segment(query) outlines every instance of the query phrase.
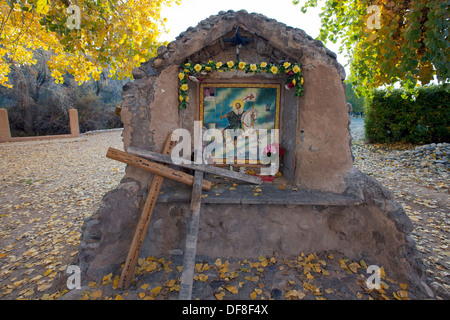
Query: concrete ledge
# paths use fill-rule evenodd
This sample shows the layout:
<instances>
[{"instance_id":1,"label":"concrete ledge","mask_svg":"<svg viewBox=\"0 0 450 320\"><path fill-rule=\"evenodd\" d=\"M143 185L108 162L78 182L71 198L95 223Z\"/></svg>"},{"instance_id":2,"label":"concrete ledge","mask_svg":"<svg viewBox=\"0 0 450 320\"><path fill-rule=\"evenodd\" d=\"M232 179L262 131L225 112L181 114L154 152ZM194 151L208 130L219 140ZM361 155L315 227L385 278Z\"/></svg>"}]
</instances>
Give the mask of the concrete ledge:
<instances>
[{"instance_id":1,"label":"concrete ledge","mask_svg":"<svg viewBox=\"0 0 450 320\"><path fill-rule=\"evenodd\" d=\"M350 195L329 193L302 189L297 187L268 184L259 185L239 184L235 187L231 183L227 184L218 184L207 192L203 191L202 204L253 204L264 205L268 204L277 205L312 205L335 206L352 206L361 204L365 201ZM191 197L191 186L164 186L158 198L158 202L163 203L190 203ZM254 191L260 189L260 192Z\"/></svg>"},{"instance_id":2,"label":"concrete ledge","mask_svg":"<svg viewBox=\"0 0 450 320\"><path fill-rule=\"evenodd\" d=\"M0 111L0 143L7 142L12 142L35 141L42 140L65 139L76 138L80 136L79 129L78 117L78 113L76 109L68 109L69 114L70 128L71 134L55 135L36 136L20 137L11 137L8 117L7 110L2 108Z\"/></svg>"},{"instance_id":3,"label":"concrete ledge","mask_svg":"<svg viewBox=\"0 0 450 320\"><path fill-rule=\"evenodd\" d=\"M63 139L78 138L79 136L80 135L65 134L63 135L53 135L39 136L19 137L12 137L7 140L3 141L4 140L0 141L0 143L7 142L18 142L33 141L48 140Z\"/></svg>"}]
</instances>

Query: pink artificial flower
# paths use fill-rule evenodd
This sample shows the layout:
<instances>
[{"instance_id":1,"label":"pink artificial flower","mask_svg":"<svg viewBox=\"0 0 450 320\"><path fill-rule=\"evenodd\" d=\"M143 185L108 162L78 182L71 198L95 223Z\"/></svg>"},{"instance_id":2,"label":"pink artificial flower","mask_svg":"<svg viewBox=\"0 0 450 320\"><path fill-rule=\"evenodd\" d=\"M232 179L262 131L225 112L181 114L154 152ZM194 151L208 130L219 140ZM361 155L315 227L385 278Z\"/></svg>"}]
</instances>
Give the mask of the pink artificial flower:
<instances>
[{"instance_id":1,"label":"pink artificial flower","mask_svg":"<svg viewBox=\"0 0 450 320\"><path fill-rule=\"evenodd\" d=\"M272 144L271 144L267 146L266 147L263 152L264 155L268 155L270 153L272 155L277 153L278 149L278 144L274 143Z\"/></svg>"}]
</instances>

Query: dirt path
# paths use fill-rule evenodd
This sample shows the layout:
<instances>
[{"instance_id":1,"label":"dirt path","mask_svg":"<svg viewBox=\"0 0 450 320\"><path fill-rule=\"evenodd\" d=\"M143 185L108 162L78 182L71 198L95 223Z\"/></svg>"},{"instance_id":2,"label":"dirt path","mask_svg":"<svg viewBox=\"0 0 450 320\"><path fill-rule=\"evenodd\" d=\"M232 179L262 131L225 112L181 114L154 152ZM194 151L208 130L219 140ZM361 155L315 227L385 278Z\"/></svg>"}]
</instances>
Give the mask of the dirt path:
<instances>
[{"instance_id":1,"label":"dirt path","mask_svg":"<svg viewBox=\"0 0 450 320\"><path fill-rule=\"evenodd\" d=\"M407 214L413 222L415 228L412 234L419 250L423 255L422 261L426 267L426 272L433 285L434 289L438 290L442 295L448 294L450 287L450 254L449 250L450 236L450 221L449 170L432 166L428 167L409 167L402 165L399 159L403 150L397 150L387 149L383 146L366 145L360 140L354 142L353 147L355 158L355 166L365 173L373 176L391 191L396 199L403 207Z\"/></svg>"},{"instance_id":2,"label":"dirt path","mask_svg":"<svg viewBox=\"0 0 450 320\"><path fill-rule=\"evenodd\" d=\"M105 154L108 147L122 148L121 132L117 131L84 136L80 139L45 142L31 142L0 145L0 299L55 299L65 293L61 298L105 299L176 299L178 294L181 260L175 256L172 260L156 257L149 257L141 260L131 290L123 291L116 289L118 275L109 275L100 282L66 293L57 282L77 253L83 219L94 213L103 195L118 184L124 173L124 165L106 158ZM226 257L198 257L194 296L203 299L301 299L388 299L405 298L405 291L409 298L421 298L387 275L384 276L381 291L368 291L364 280L367 276L364 265L370 265L372 261L350 261L337 252L319 253L306 252L292 259L280 259L276 257L260 257L260 259L235 261ZM360 141L355 141L353 147L356 166L379 180L391 190L414 222L415 228L413 235L421 252L428 276L440 298L445 298L449 287L449 227L448 172L419 168L404 168L393 159L400 151L365 145Z\"/></svg>"}]
</instances>

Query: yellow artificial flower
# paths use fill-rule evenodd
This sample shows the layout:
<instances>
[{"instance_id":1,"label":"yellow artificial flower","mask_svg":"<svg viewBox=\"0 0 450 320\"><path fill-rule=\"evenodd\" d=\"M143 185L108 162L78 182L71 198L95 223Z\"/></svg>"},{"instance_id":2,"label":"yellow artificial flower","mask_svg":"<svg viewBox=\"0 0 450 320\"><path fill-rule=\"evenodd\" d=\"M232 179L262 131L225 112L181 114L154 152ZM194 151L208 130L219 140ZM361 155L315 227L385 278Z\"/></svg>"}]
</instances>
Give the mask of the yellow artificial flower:
<instances>
[{"instance_id":1,"label":"yellow artificial flower","mask_svg":"<svg viewBox=\"0 0 450 320\"><path fill-rule=\"evenodd\" d=\"M182 95L179 95L179 100L180 102L184 100L183 99Z\"/></svg>"},{"instance_id":2,"label":"yellow artificial flower","mask_svg":"<svg viewBox=\"0 0 450 320\"><path fill-rule=\"evenodd\" d=\"M293 68L293 72L296 73L301 72L301 68L297 65L296 64Z\"/></svg>"},{"instance_id":3,"label":"yellow artificial flower","mask_svg":"<svg viewBox=\"0 0 450 320\"><path fill-rule=\"evenodd\" d=\"M186 67L190 66L190 63L186 63L185 66Z\"/></svg>"},{"instance_id":4,"label":"yellow artificial flower","mask_svg":"<svg viewBox=\"0 0 450 320\"><path fill-rule=\"evenodd\" d=\"M234 66L234 62L232 61L228 61L227 64L228 67L231 68Z\"/></svg>"},{"instance_id":5,"label":"yellow artificial flower","mask_svg":"<svg viewBox=\"0 0 450 320\"><path fill-rule=\"evenodd\" d=\"M257 67L256 64L251 64L250 67L251 72L252 71L256 71Z\"/></svg>"},{"instance_id":6,"label":"yellow artificial flower","mask_svg":"<svg viewBox=\"0 0 450 320\"><path fill-rule=\"evenodd\" d=\"M245 62L240 62L239 65L239 69L241 69L241 70L245 68L246 64Z\"/></svg>"},{"instance_id":7,"label":"yellow artificial flower","mask_svg":"<svg viewBox=\"0 0 450 320\"><path fill-rule=\"evenodd\" d=\"M222 62L217 62L216 65L216 69L218 69L223 65Z\"/></svg>"},{"instance_id":8,"label":"yellow artificial flower","mask_svg":"<svg viewBox=\"0 0 450 320\"><path fill-rule=\"evenodd\" d=\"M191 72L187 69L184 69L185 74L186 73L187 73Z\"/></svg>"},{"instance_id":9,"label":"yellow artificial flower","mask_svg":"<svg viewBox=\"0 0 450 320\"><path fill-rule=\"evenodd\" d=\"M197 73L201 71L202 67L200 64L196 64L194 67L194 69Z\"/></svg>"},{"instance_id":10,"label":"yellow artificial flower","mask_svg":"<svg viewBox=\"0 0 450 320\"><path fill-rule=\"evenodd\" d=\"M296 80L294 79L293 78L292 83L295 87L296 83Z\"/></svg>"},{"instance_id":11,"label":"yellow artificial flower","mask_svg":"<svg viewBox=\"0 0 450 320\"><path fill-rule=\"evenodd\" d=\"M180 88L183 92L184 91L188 90L188 85L187 84L183 84Z\"/></svg>"},{"instance_id":12,"label":"yellow artificial flower","mask_svg":"<svg viewBox=\"0 0 450 320\"><path fill-rule=\"evenodd\" d=\"M266 62L262 62L260 65L262 69L263 68L267 67L267 63Z\"/></svg>"},{"instance_id":13,"label":"yellow artificial flower","mask_svg":"<svg viewBox=\"0 0 450 320\"><path fill-rule=\"evenodd\" d=\"M205 66L205 70L207 71L211 71L211 67L207 66Z\"/></svg>"},{"instance_id":14,"label":"yellow artificial flower","mask_svg":"<svg viewBox=\"0 0 450 320\"><path fill-rule=\"evenodd\" d=\"M185 102L189 102L189 96L186 96L185 100L187 101Z\"/></svg>"},{"instance_id":15,"label":"yellow artificial flower","mask_svg":"<svg viewBox=\"0 0 450 320\"><path fill-rule=\"evenodd\" d=\"M183 80L185 76L185 74L180 72L178 76L180 80Z\"/></svg>"},{"instance_id":16,"label":"yellow artificial flower","mask_svg":"<svg viewBox=\"0 0 450 320\"><path fill-rule=\"evenodd\" d=\"M304 83L304 78L302 76L301 80L300 84L301 83L302 86Z\"/></svg>"},{"instance_id":17,"label":"yellow artificial flower","mask_svg":"<svg viewBox=\"0 0 450 320\"><path fill-rule=\"evenodd\" d=\"M271 69L270 69L273 74L277 74L278 72L278 68L276 66L272 66Z\"/></svg>"},{"instance_id":18,"label":"yellow artificial flower","mask_svg":"<svg viewBox=\"0 0 450 320\"><path fill-rule=\"evenodd\" d=\"M286 61L283 65L284 68L288 68L291 64L292 63L287 62Z\"/></svg>"}]
</instances>

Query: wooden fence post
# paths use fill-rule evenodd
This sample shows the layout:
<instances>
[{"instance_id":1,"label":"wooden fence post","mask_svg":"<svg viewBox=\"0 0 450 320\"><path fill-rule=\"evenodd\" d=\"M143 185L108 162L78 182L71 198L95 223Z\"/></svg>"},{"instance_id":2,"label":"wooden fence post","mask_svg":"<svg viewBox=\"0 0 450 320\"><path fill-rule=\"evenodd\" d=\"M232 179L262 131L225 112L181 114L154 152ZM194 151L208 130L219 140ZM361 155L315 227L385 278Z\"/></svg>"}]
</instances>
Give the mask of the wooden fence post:
<instances>
[{"instance_id":1,"label":"wooden fence post","mask_svg":"<svg viewBox=\"0 0 450 320\"><path fill-rule=\"evenodd\" d=\"M79 129L78 114L77 109L69 109L70 130L70 133L72 137L79 137Z\"/></svg>"},{"instance_id":2,"label":"wooden fence post","mask_svg":"<svg viewBox=\"0 0 450 320\"><path fill-rule=\"evenodd\" d=\"M10 128L9 123L7 110L3 108L1 108L0 111L0 142L4 142L12 140L11 139Z\"/></svg>"}]
</instances>

